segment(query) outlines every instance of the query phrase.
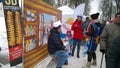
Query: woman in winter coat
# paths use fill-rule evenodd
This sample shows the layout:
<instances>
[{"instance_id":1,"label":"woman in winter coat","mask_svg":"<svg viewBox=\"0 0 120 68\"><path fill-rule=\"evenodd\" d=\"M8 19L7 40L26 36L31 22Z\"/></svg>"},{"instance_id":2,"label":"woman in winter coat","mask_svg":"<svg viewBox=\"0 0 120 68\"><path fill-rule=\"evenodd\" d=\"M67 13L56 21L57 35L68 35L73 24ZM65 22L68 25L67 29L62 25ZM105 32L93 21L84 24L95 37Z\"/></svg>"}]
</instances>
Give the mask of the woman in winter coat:
<instances>
[{"instance_id":1,"label":"woman in winter coat","mask_svg":"<svg viewBox=\"0 0 120 68\"><path fill-rule=\"evenodd\" d=\"M71 28L72 29L74 33L73 34L73 43L72 56L74 56L74 52L77 45L77 58L79 58L80 46L81 40L85 39L84 38L84 36L82 26L82 16L78 16L76 20L73 24Z\"/></svg>"}]
</instances>

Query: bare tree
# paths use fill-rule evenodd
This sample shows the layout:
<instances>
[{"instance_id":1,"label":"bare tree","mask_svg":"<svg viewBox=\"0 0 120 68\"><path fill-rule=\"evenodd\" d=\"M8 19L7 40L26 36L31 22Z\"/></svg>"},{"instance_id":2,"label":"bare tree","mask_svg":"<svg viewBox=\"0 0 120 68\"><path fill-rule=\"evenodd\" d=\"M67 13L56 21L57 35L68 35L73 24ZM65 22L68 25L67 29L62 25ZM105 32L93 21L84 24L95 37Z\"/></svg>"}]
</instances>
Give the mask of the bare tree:
<instances>
[{"instance_id":1,"label":"bare tree","mask_svg":"<svg viewBox=\"0 0 120 68\"><path fill-rule=\"evenodd\" d=\"M90 11L90 3L89 5L90 1L88 0L84 0L85 2L85 10L84 15L88 16Z\"/></svg>"},{"instance_id":2,"label":"bare tree","mask_svg":"<svg viewBox=\"0 0 120 68\"><path fill-rule=\"evenodd\" d=\"M79 4L84 2L84 0L70 0L69 6L73 7L74 8L78 6Z\"/></svg>"},{"instance_id":3,"label":"bare tree","mask_svg":"<svg viewBox=\"0 0 120 68\"><path fill-rule=\"evenodd\" d=\"M110 1L106 0L102 0L100 7L101 13L102 11L102 17L101 15L102 19L109 21L107 20L111 20L111 18L113 18L115 13L120 11L120 1L118 0L108 0Z\"/></svg>"},{"instance_id":4,"label":"bare tree","mask_svg":"<svg viewBox=\"0 0 120 68\"><path fill-rule=\"evenodd\" d=\"M89 11L90 9L89 4L89 0L42 0L45 2L57 8L58 7L65 5L67 5L72 8L74 9L75 8L80 4L83 3L85 3L85 13L83 14L88 15L89 15Z\"/></svg>"},{"instance_id":5,"label":"bare tree","mask_svg":"<svg viewBox=\"0 0 120 68\"><path fill-rule=\"evenodd\" d=\"M120 12L120 1L119 0L115 0L116 4L116 8L117 10L115 11Z\"/></svg>"},{"instance_id":6,"label":"bare tree","mask_svg":"<svg viewBox=\"0 0 120 68\"><path fill-rule=\"evenodd\" d=\"M83 3L85 3L85 10L84 14L87 15L89 15L90 10L90 6L89 5L90 1L88 0L70 0L69 6L74 9L75 8L80 4Z\"/></svg>"}]
</instances>

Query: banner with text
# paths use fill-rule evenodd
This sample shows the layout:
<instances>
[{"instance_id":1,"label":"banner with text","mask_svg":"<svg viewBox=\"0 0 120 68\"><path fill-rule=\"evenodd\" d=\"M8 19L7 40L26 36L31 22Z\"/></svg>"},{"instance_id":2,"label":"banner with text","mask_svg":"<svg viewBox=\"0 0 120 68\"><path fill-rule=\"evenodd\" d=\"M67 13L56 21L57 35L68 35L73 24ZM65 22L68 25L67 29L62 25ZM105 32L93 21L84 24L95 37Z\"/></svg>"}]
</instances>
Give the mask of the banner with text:
<instances>
[{"instance_id":1,"label":"banner with text","mask_svg":"<svg viewBox=\"0 0 120 68\"><path fill-rule=\"evenodd\" d=\"M10 65L13 66L18 65L16 64L22 63L22 51L23 47L22 49L23 42L22 29L21 27L22 27L21 23L22 25L21 18L21 14L20 10L21 10L19 6L19 0L3 0L3 6L5 17L6 25L7 33L8 43L9 51Z\"/></svg>"}]
</instances>

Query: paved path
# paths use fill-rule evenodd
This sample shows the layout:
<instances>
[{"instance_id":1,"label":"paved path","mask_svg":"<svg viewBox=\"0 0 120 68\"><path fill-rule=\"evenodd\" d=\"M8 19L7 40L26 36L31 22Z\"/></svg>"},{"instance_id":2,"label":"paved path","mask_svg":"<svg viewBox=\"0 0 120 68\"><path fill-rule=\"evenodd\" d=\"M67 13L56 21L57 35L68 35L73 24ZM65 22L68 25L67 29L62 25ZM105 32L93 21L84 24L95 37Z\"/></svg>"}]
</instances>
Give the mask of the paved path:
<instances>
[{"instance_id":1,"label":"paved path","mask_svg":"<svg viewBox=\"0 0 120 68\"><path fill-rule=\"evenodd\" d=\"M84 58L82 55L82 52L84 48L85 47L81 47L81 49L80 58L77 58L76 56L76 52L75 50L75 55L74 56L70 56L69 59L69 64L67 65L65 65L61 68L82 68L82 66L84 66L87 62L87 54ZM97 66L91 66L91 68L100 68L101 59L102 55L99 50L99 45L98 48L96 52L97 56ZM57 65L53 62L50 62L48 66L46 67L49 68L55 68L56 66ZM103 58L103 63L102 68L105 68L105 62Z\"/></svg>"}]
</instances>

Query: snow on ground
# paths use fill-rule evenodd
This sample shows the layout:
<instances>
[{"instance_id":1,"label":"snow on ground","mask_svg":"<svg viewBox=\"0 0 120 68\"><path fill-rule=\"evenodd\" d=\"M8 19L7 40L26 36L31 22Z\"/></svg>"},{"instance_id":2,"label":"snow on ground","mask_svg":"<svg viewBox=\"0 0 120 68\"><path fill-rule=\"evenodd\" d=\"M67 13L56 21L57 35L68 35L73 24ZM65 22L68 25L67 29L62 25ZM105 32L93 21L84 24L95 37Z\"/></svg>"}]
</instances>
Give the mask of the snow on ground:
<instances>
[{"instance_id":1,"label":"snow on ground","mask_svg":"<svg viewBox=\"0 0 120 68\"><path fill-rule=\"evenodd\" d=\"M82 66L84 66L87 62L87 54L84 58L82 55L82 52L84 48L82 45L81 48L80 58L77 58L76 56L76 52L75 50L75 55L74 56L70 56L68 60L69 62L69 64L67 65L65 65L61 68L82 68ZM91 68L100 68L101 60L102 56L102 52L101 54L99 50L99 45L96 52L97 56L97 66L91 66ZM56 62L55 64L52 60L52 63L51 61L47 67L48 68L56 68ZM106 58L103 59L102 68L105 68L105 60L104 62L105 59Z\"/></svg>"}]
</instances>

